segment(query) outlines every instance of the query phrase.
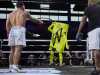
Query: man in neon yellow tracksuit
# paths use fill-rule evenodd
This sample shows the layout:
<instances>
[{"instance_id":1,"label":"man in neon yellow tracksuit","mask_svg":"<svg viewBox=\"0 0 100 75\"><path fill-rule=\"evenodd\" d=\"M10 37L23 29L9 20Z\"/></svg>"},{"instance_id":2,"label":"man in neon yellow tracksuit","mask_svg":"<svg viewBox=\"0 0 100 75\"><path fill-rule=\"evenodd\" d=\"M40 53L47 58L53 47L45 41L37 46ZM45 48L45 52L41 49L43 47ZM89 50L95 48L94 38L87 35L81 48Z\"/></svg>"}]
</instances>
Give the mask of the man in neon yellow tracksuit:
<instances>
[{"instance_id":1,"label":"man in neon yellow tracksuit","mask_svg":"<svg viewBox=\"0 0 100 75\"><path fill-rule=\"evenodd\" d=\"M55 51L59 53L59 62L60 64L58 65L62 66L63 62L63 58L62 54L64 51L65 45L68 50L69 48L67 38L67 36L69 25L64 23L58 22L53 22L48 28L48 30L52 33L52 37L51 38L49 50L50 50L50 64L53 64L54 54Z\"/></svg>"}]
</instances>

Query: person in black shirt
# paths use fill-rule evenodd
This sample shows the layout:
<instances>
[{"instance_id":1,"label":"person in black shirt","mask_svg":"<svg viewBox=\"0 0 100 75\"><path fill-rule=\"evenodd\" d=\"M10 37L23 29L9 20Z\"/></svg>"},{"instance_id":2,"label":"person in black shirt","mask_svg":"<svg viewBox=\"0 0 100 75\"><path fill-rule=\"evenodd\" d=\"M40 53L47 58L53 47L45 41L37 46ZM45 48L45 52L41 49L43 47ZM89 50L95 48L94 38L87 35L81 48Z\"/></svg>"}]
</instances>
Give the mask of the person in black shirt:
<instances>
[{"instance_id":1,"label":"person in black shirt","mask_svg":"<svg viewBox=\"0 0 100 75\"><path fill-rule=\"evenodd\" d=\"M85 12L79 27L78 31L76 35L76 39L79 40L80 35L83 28L87 20L88 17L88 36L87 40L88 38L87 43L90 45L88 46L89 48L87 49L92 50L95 62L96 69L95 73L90 73L93 75L99 75L100 73L100 58L99 60L100 56L100 4L99 6L100 0L88 0L89 2L88 6L85 10Z\"/></svg>"}]
</instances>

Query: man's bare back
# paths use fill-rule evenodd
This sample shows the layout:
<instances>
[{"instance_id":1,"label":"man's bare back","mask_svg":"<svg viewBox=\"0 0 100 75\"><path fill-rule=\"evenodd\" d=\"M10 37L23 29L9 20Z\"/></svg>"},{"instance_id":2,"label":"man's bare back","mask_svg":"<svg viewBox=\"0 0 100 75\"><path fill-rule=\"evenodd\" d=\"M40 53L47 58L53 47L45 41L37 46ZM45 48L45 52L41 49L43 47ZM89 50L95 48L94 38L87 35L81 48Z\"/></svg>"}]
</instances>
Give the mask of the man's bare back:
<instances>
[{"instance_id":1,"label":"man's bare back","mask_svg":"<svg viewBox=\"0 0 100 75\"><path fill-rule=\"evenodd\" d=\"M44 23L43 22L43 21L30 17L32 16L26 11L21 9L17 9L17 10L10 13L8 18L6 22L6 27L8 34L9 32L13 25L14 26L25 26L25 24L26 20L30 20L34 22Z\"/></svg>"},{"instance_id":2,"label":"man's bare back","mask_svg":"<svg viewBox=\"0 0 100 75\"><path fill-rule=\"evenodd\" d=\"M13 26L25 26L25 24L27 17L27 12L23 10L15 10L17 11L13 11L13 12L9 14L9 19L11 24L11 28Z\"/></svg>"}]
</instances>

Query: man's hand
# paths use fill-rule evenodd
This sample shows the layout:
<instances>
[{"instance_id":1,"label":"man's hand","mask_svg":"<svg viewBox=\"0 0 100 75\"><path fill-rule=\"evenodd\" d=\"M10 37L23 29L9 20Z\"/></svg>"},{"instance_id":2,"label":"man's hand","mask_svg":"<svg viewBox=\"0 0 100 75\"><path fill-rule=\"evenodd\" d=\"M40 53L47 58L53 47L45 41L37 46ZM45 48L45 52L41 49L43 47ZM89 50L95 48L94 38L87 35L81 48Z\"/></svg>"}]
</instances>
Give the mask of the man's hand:
<instances>
[{"instance_id":1,"label":"man's hand","mask_svg":"<svg viewBox=\"0 0 100 75\"><path fill-rule=\"evenodd\" d=\"M41 35L37 34L34 34L33 32L33 37L39 37Z\"/></svg>"},{"instance_id":2,"label":"man's hand","mask_svg":"<svg viewBox=\"0 0 100 75\"><path fill-rule=\"evenodd\" d=\"M37 34L30 32L27 31L27 33L33 37L37 37L36 38L41 36L38 34Z\"/></svg>"},{"instance_id":3,"label":"man's hand","mask_svg":"<svg viewBox=\"0 0 100 75\"><path fill-rule=\"evenodd\" d=\"M76 35L76 39L77 41L81 41L83 35L81 34L83 33L78 32Z\"/></svg>"}]
</instances>

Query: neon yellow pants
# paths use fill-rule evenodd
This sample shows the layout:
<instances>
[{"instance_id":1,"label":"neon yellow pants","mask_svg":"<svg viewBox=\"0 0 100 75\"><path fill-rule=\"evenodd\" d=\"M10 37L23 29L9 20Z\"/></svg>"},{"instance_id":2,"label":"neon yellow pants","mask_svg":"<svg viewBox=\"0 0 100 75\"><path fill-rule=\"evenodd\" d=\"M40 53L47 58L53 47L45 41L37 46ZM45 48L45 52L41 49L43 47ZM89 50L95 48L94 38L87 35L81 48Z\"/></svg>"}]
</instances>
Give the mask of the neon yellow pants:
<instances>
[{"instance_id":1,"label":"neon yellow pants","mask_svg":"<svg viewBox=\"0 0 100 75\"><path fill-rule=\"evenodd\" d=\"M51 49L50 51L50 64L52 64L54 59L54 53ZM62 65L63 63L63 56L61 52L59 52L59 64Z\"/></svg>"}]
</instances>

